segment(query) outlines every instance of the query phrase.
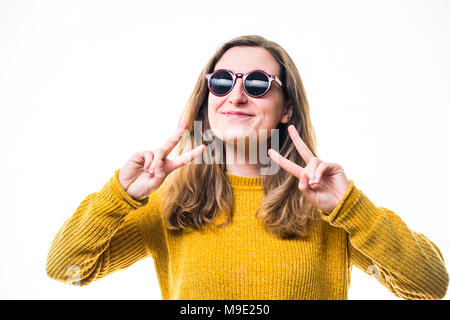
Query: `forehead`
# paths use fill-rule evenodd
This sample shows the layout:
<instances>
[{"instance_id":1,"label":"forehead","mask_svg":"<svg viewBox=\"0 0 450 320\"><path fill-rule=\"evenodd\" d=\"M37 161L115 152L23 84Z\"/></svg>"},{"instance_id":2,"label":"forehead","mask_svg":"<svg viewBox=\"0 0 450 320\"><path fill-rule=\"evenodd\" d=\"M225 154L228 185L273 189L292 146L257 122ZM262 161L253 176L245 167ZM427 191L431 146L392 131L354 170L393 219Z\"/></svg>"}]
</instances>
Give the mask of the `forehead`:
<instances>
[{"instance_id":1,"label":"forehead","mask_svg":"<svg viewBox=\"0 0 450 320\"><path fill-rule=\"evenodd\" d=\"M271 53L264 48L256 47L232 47L226 51L216 64L214 70L221 69L226 69L231 71L234 73L247 73L254 70L261 69L270 74L279 76L279 67L278 63Z\"/></svg>"}]
</instances>

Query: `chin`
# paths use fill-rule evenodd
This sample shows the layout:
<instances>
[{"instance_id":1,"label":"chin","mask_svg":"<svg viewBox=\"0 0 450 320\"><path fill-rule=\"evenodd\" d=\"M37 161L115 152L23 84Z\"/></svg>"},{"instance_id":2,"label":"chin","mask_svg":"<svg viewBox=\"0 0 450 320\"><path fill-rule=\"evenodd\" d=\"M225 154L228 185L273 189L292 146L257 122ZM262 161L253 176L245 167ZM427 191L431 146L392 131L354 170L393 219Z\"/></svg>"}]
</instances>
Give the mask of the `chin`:
<instances>
[{"instance_id":1,"label":"chin","mask_svg":"<svg viewBox=\"0 0 450 320\"><path fill-rule=\"evenodd\" d=\"M258 130L256 129L245 127L235 126L227 128L215 128L211 129L216 137L225 142L229 142L246 141L244 140L251 141L258 141Z\"/></svg>"}]
</instances>

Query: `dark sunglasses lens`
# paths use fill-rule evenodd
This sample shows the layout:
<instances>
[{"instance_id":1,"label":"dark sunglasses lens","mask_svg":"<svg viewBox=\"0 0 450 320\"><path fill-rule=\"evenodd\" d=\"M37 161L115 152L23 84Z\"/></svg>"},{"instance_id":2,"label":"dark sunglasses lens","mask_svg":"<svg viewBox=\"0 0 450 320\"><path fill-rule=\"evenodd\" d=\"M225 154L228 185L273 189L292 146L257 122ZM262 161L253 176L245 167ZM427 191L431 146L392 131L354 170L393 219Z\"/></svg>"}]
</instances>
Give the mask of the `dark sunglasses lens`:
<instances>
[{"instance_id":1,"label":"dark sunglasses lens","mask_svg":"<svg viewBox=\"0 0 450 320\"><path fill-rule=\"evenodd\" d=\"M253 96L259 96L263 94L268 88L270 83L268 76L261 72L253 72L247 76L245 83L245 87L248 93Z\"/></svg>"},{"instance_id":2,"label":"dark sunglasses lens","mask_svg":"<svg viewBox=\"0 0 450 320\"><path fill-rule=\"evenodd\" d=\"M210 81L210 88L215 94L220 95L224 95L228 93L231 89L233 84L233 79L231 74L225 71L218 71L211 76Z\"/></svg>"}]
</instances>

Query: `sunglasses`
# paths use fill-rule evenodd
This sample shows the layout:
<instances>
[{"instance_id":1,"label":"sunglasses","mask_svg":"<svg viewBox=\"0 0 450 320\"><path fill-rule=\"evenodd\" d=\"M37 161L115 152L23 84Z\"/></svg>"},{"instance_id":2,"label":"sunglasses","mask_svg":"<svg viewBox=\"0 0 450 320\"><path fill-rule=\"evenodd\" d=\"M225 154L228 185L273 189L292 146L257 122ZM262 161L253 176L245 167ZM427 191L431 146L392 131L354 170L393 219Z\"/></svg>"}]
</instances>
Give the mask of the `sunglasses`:
<instances>
[{"instance_id":1,"label":"sunglasses","mask_svg":"<svg viewBox=\"0 0 450 320\"><path fill-rule=\"evenodd\" d=\"M210 92L217 96L225 96L233 89L237 78L242 78L243 82L244 90L250 97L261 97L269 91L272 81L275 81L282 88L282 83L278 77L274 75L270 75L261 70L255 70L246 74L238 73L235 74L228 70L224 69L220 69L206 75L205 78L207 79Z\"/></svg>"}]
</instances>

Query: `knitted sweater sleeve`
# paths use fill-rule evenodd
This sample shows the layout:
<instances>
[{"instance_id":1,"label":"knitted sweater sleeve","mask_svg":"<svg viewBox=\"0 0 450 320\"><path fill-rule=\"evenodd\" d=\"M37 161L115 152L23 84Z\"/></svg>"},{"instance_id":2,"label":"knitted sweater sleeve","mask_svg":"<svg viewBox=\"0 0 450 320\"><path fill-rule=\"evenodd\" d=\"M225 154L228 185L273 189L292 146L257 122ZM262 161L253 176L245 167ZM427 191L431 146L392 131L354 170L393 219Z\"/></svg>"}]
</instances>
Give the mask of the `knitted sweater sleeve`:
<instances>
[{"instance_id":1,"label":"knitted sweater sleeve","mask_svg":"<svg viewBox=\"0 0 450 320\"><path fill-rule=\"evenodd\" d=\"M129 267L135 262L148 256L153 256L157 254L155 246L149 246L148 237L142 229L142 210L144 206L153 214L147 214L145 226L151 229L145 232L155 233L160 231L160 221L158 213L157 190L142 201L135 201L124 191L119 182L118 175L121 169L117 169L114 175L103 187L100 191L90 194L83 200L74 213L63 225L55 236L48 253L46 269L47 274L50 278L70 284L84 286L117 270Z\"/></svg>"},{"instance_id":2,"label":"knitted sweater sleeve","mask_svg":"<svg viewBox=\"0 0 450 320\"><path fill-rule=\"evenodd\" d=\"M449 279L442 254L436 245L422 234L410 230L404 222L395 213L388 209L376 206L359 190L355 186L351 179L350 184L346 193L332 212L328 214L321 212L322 218L334 226L342 228L347 232L351 263L369 274L374 275L378 281L398 297L405 299L442 299L447 291Z\"/></svg>"}]
</instances>

